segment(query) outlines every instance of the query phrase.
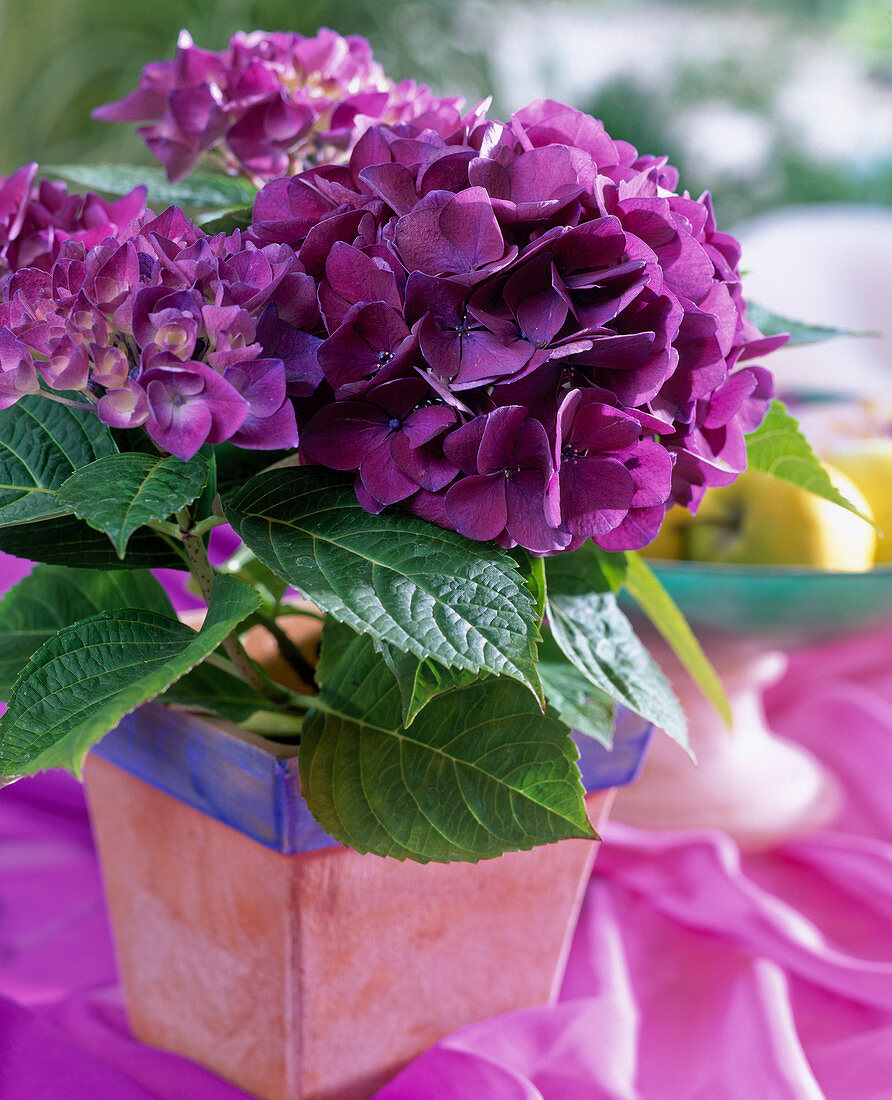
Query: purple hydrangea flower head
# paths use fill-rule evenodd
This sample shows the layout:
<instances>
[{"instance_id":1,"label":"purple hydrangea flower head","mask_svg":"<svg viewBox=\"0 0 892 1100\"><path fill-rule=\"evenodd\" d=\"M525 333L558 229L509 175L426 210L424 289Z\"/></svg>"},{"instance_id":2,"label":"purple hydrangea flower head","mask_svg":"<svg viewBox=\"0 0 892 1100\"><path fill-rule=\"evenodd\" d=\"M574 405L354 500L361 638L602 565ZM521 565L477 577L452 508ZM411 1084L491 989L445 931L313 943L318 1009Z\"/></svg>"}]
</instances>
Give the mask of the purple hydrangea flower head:
<instances>
[{"instance_id":1,"label":"purple hydrangea flower head","mask_svg":"<svg viewBox=\"0 0 892 1100\"><path fill-rule=\"evenodd\" d=\"M32 356L26 345L21 342L7 326L0 329L0 408L7 408L14 404L24 395L38 391L39 385L37 373Z\"/></svg>"},{"instance_id":2,"label":"purple hydrangea flower head","mask_svg":"<svg viewBox=\"0 0 892 1100\"><path fill-rule=\"evenodd\" d=\"M547 554L578 546L587 537L609 550L636 549L651 541L671 503L696 507L706 486L731 482L745 464L744 434L762 421L771 395L771 378L762 368L739 365L780 345L784 338L764 338L748 320L740 286L738 244L717 229L709 198L678 193L675 169L609 136L600 122L563 104L539 100L504 122L488 121L481 106L450 130L415 123L367 128L345 164L318 165L292 178L272 180L257 197L249 240L290 247L316 292L312 302L306 288L289 343L303 386L295 405L304 460L355 473L357 497L371 512L393 503L469 537Z\"/></svg>"},{"instance_id":3,"label":"purple hydrangea flower head","mask_svg":"<svg viewBox=\"0 0 892 1100\"><path fill-rule=\"evenodd\" d=\"M428 88L409 81L393 83L374 60L368 43L358 36L344 37L323 27L314 38L294 33L237 33L219 54L197 48L185 30L180 35L174 59L145 66L137 89L119 101L96 109L93 117L109 121L140 121L150 123L138 131L172 180L182 179L212 150L228 169L262 181L291 173L312 164L330 161L350 150L364 130L376 123L397 124L414 121L420 128L451 132L458 125L461 99L435 97Z\"/></svg>"},{"instance_id":4,"label":"purple hydrangea flower head","mask_svg":"<svg viewBox=\"0 0 892 1100\"><path fill-rule=\"evenodd\" d=\"M125 229L145 212L146 187L140 187L111 203L93 193L71 195L64 184L38 178L38 165L30 162L8 177L0 177L0 276L25 268L49 269L58 257L63 242L72 238L92 246Z\"/></svg>"},{"instance_id":5,"label":"purple hydrangea flower head","mask_svg":"<svg viewBox=\"0 0 892 1100\"><path fill-rule=\"evenodd\" d=\"M38 389L38 375L48 388L78 393L103 422L114 428L144 428L160 449L187 460L203 445L229 441L250 449L295 448L298 443L296 418L289 391L312 394L322 377L299 389L293 360L322 342L291 324L286 317L312 327L319 309L307 301L308 279L291 247L247 241L241 234L207 236L174 207L156 217L148 211L114 236L105 236L94 246L73 237L63 242L50 269L24 268L0 280L0 402L5 406Z\"/></svg>"}]
</instances>

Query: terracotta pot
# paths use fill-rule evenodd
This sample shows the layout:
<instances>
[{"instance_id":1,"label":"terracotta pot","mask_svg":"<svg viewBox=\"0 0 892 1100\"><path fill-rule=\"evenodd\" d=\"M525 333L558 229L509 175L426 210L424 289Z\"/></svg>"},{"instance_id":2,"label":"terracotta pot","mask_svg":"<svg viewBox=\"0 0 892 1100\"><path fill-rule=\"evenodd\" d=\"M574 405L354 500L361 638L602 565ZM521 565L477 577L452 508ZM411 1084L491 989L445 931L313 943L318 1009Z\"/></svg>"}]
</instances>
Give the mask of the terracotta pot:
<instances>
[{"instance_id":1,"label":"terracotta pot","mask_svg":"<svg viewBox=\"0 0 892 1100\"><path fill-rule=\"evenodd\" d=\"M430 1044L458 1027L504 1011L548 1002L557 993L596 844L571 840L475 864L417 864L358 854L332 841L312 819L300 794L295 751L223 723L217 724L158 705L147 705L129 717L90 754L85 774L129 1017L135 1034L146 1042L190 1057L264 1100L350 1100L369 1096ZM597 827L618 783L630 781L639 766L650 730L624 714L614 754L587 740L584 767L590 816Z\"/></svg>"}]
</instances>

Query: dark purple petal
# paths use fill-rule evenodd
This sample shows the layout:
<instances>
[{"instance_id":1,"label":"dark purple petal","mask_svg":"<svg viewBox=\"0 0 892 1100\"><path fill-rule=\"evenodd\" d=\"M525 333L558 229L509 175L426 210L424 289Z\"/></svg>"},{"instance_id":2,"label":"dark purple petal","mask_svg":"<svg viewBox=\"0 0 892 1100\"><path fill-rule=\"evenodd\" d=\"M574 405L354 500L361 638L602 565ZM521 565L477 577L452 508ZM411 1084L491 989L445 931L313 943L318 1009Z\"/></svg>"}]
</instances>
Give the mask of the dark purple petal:
<instances>
[{"instance_id":1,"label":"dark purple petal","mask_svg":"<svg viewBox=\"0 0 892 1100\"><path fill-rule=\"evenodd\" d=\"M487 193L481 188L470 188L457 195L446 192L431 192L418 203L413 212L398 219L394 234L395 243L406 266L429 275L472 273L500 261L505 256L505 244Z\"/></svg>"},{"instance_id":2,"label":"dark purple petal","mask_svg":"<svg viewBox=\"0 0 892 1100\"><path fill-rule=\"evenodd\" d=\"M231 440L235 445L251 449L276 450L296 448L298 444L298 433L294 409L291 401L286 399L277 410L263 417L250 410L239 429L232 435Z\"/></svg>"},{"instance_id":3,"label":"dark purple petal","mask_svg":"<svg viewBox=\"0 0 892 1100\"><path fill-rule=\"evenodd\" d=\"M416 348L416 344L399 312L382 302L352 308L340 328L319 347L318 355L320 365L327 379L335 388L372 377L378 370L397 360L400 364L410 362Z\"/></svg>"},{"instance_id":4,"label":"dark purple petal","mask_svg":"<svg viewBox=\"0 0 892 1100\"><path fill-rule=\"evenodd\" d=\"M257 339L266 355L271 358L280 359L284 365L287 394L294 397L307 397L317 390L324 377L318 361L318 349L322 342L321 338L310 334L279 320L276 304L272 302L264 311L258 322L256 332Z\"/></svg>"},{"instance_id":5,"label":"dark purple petal","mask_svg":"<svg viewBox=\"0 0 892 1100\"><path fill-rule=\"evenodd\" d=\"M654 441L644 440L636 444L630 452L623 456L626 468L634 479L635 489L631 504L635 508L646 508L658 505L664 505L670 496L673 465L673 457L661 444Z\"/></svg>"},{"instance_id":6,"label":"dark purple petal","mask_svg":"<svg viewBox=\"0 0 892 1100\"><path fill-rule=\"evenodd\" d=\"M621 461L615 458L603 457L576 456L563 460L559 472L559 508L555 508L553 501L553 479L549 486L550 507L549 514L554 519L554 511L559 511L562 525L574 535L594 536L604 534L618 525L626 515L632 503L634 484L632 477Z\"/></svg>"},{"instance_id":7,"label":"dark purple petal","mask_svg":"<svg viewBox=\"0 0 892 1100\"><path fill-rule=\"evenodd\" d=\"M550 475L552 464L548 437L542 424L530 418L526 408L515 406L507 406L496 409L487 415L477 459L478 468L482 474L498 469L534 469L545 475Z\"/></svg>"},{"instance_id":8,"label":"dark purple petal","mask_svg":"<svg viewBox=\"0 0 892 1100\"><path fill-rule=\"evenodd\" d=\"M428 406L414 410L408 415L403 425L403 430L411 446L418 447L429 442L434 438L456 423L456 416L454 411L444 406ZM370 399L378 399L370 393Z\"/></svg>"},{"instance_id":9,"label":"dark purple petal","mask_svg":"<svg viewBox=\"0 0 892 1100\"><path fill-rule=\"evenodd\" d=\"M506 497L506 480L500 473L488 475L465 477L455 483L448 491L445 498L445 512L451 526L457 531L467 537L481 541L493 540L504 531L508 516Z\"/></svg>"},{"instance_id":10,"label":"dark purple petal","mask_svg":"<svg viewBox=\"0 0 892 1100\"><path fill-rule=\"evenodd\" d=\"M436 492L446 487L458 474L458 467L444 456L442 447L437 439L428 444L414 445L406 432L399 432L390 437L390 449L393 459L399 467L416 485L428 490Z\"/></svg>"},{"instance_id":11,"label":"dark purple petal","mask_svg":"<svg viewBox=\"0 0 892 1100\"><path fill-rule=\"evenodd\" d=\"M606 534L595 537L594 541L603 549L609 551L636 550L645 547L656 537L665 515L665 506L657 506L645 508L632 508L622 522L614 529Z\"/></svg>"},{"instance_id":12,"label":"dark purple petal","mask_svg":"<svg viewBox=\"0 0 892 1100\"><path fill-rule=\"evenodd\" d=\"M504 300L514 313L523 336L542 348L551 342L560 330L567 318L572 304L566 289L555 267L550 253L543 253L516 271L507 281L504 288Z\"/></svg>"},{"instance_id":13,"label":"dark purple petal","mask_svg":"<svg viewBox=\"0 0 892 1100\"><path fill-rule=\"evenodd\" d=\"M392 430L387 414L376 406L363 402L345 401L326 406L314 415L301 432L301 446L307 457L313 461L337 470L357 470L365 457L384 443Z\"/></svg>"},{"instance_id":14,"label":"dark purple petal","mask_svg":"<svg viewBox=\"0 0 892 1100\"><path fill-rule=\"evenodd\" d=\"M286 381L284 365L280 359L257 359L240 363L223 371L223 378L249 403L249 411L253 416L262 418L271 416L279 410L285 400L286 392Z\"/></svg>"},{"instance_id":15,"label":"dark purple petal","mask_svg":"<svg viewBox=\"0 0 892 1100\"><path fill-rule=\"evenodd\" d=\"M532 470L523 470L510 474L505 481L505 490L507 516L505 526L506 533L515 542L536 553L553 553L565 547L569 541L569 535L550 526L545 515L545 497L546 479L540 472Z\"/></svg>"},{"instance_id":16,"label":"dark purple petal","mask_svg":"<svg viewBox=\"0 0 892 1100\"><path fill-rule=\"evenodd\" d=\"M360 466L360 479L367 490L378 500L387 505L397 503L417 491L420 484L404 473L391 455L390 440L384 442L364 458Z\"/></svg>"}]
</instances>

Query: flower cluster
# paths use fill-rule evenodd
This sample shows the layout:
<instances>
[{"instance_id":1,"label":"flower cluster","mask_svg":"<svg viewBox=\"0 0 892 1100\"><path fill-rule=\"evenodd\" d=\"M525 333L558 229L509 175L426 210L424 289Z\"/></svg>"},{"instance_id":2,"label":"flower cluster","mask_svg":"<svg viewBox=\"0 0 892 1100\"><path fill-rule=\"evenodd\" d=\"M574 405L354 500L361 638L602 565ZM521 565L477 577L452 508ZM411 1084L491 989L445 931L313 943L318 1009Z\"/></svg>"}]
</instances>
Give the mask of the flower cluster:
<instances>
[{"instance_id":1,"label":"flower cluster","mask_svg":"<svg viewBox=\"0 0 892 1100\"><path fill-rule=\"evenodd\" d=\"M158 217L148 213L126 231L89 248L83 241L66 240L50 270L22 269L0 281L0 408L39 388L39 375L47 389L79 393L104 423L119 429L143 426L160 448L185 460L205 444L231 440L241 447L265 449L294 447L297 443L295 416L288 394L306 394L301 357L306 340L297 330L316 323L315 290L289 246L245 243L239 233L208 237L173 206Z\"/></svg>"},{"instance_id":2,"label":"flower cluster","mask_svg":"<svg viewBox=\"0 0 892 1100\"><path fill-rule=\"evenodd\" d=\"M482 108L470 113L453 133L418 126L372 127L358 142L347 165L325 165L269 183L257 197L251 234L260 242L291 245L316 285L322 323L304 333L315 341L319 383L314 400L297 405L303 458L356 475L357 497L370 512L395 503L471 537L548 554L575 546L590 537L607 550L638 548L653 539L670 502L696 507L706 486L729 483L745 465L744 435L763 418L772 386L767 371L735 364L776 347L746 320L738 273L739 245L716 228L708 198L676 194L677 174L664 160L640 155L627 143L612 140L598 121L571 108L547 101L533 103L504 123L486 120Z\"/></svg>"},{"instance_id":3,"label":"flower cluster","mask_svg":"<svg viewBox=\"0 0 892 1100\"><path fill-rule=\"evenodd\" d=\"M427 87L408 81L393 83L374 60L368 42L356 36L345 38L323 27L312 39L286 32L235 34L226 50L217 53L196 48L187 32L181 32L175 59L146 65L138 88L120 101L96 109L93 117L109 121L144 121L152 123L138 130L153 154L165 167L171 181L185 177L208 151L218 148L229 171L244 171L257 180L268 179L329 160L349 150L364 130L374 123L392 124L415 121L418 126L453 129L459 123L460 98L436 98Z\"/></svg>"},{"instance_id":4,"label":"flower cluster","mask_svg":"<svg viewBox=\"0 0 892 1100\"><path fill-rule=\"evenodd\" d=\"M0 277L21 268L32 267L48 270L56 259L63 241L75 239L90 247L128 225L145 212L146 188L139 187L111 204L94 193L70 195L64 184L37 178L38 164L30 162L7 178L0 177Z\"/></svg>"}]
</instances>

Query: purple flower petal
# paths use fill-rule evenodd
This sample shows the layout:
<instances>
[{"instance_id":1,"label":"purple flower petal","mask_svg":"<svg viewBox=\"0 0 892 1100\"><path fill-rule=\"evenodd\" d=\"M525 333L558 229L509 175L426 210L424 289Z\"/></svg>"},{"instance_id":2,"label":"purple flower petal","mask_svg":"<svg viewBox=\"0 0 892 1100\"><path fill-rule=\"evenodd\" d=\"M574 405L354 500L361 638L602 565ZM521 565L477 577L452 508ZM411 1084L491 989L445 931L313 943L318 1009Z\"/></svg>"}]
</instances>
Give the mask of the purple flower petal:
<instances>
[{"instance_id":1,"label":"purple flower petal","mask_svg":"<svg viewBox=\"0 0 892 1100\"><path fill-rule=\"evenodd\" d=\"M532 470L523 470L511 474L505 481L505 491L507 515L505 531L513 541L536 553L551 554L563 549L569 542L570 535L550 526L545 515L545 497L546 479L540 472Z\"/></svg>"},{"instance_id":2,"label":"purple flower petal","mask_svg":"<svg viewBox=\"0 0 892 1100\"><path fill-rule=\"evenodd\" d=\"M395 243L406 266L429 275L468 274L497 263L505 256L505 245L487 193L481 188L471 188L457 195L446 192L431 192L418 203L414 210L397 221L394 234Z\"/></svg>"},{"instance_id":3,"label":"purple flower petal","mask_svg":"<svg viewBox=\"0 0 892 1100\"><path fill-rule=\"evenodd\" d=\"M305 425L301 433L301 447L310 460L340 471L358 469L365 457L384 443L391 431L387 414L381 409L366 402L343 401L324 407Z\"/></svg>"},{"instance_id":4,"label":"purple flower petal","mask_svg":"<svg viewBox=\"0 0 892 1100\"><path fill-rule=\"evenodd\" d=\"M192 457L205 442L218 443L230 438L241 426L249 412L249 404L215 371L201 363L193 362L176 367L169 366L153 368L145 372L140 379L146 393L150 412L146 428L152 439L170 453L186 460Z\"/></svg>"},{"instance_id":5,"label":"purple flower petal","mask_svg":"<svg viewBox=\"0 0 892 1100\"><path fill-rule=\"evenodd\" d=\"M556 518L554 513L559 511L561 524L574 535L591 536L602 535L617 526L624 518L632 503L634 484L632 477L621 461L614 457L581 456L566 458L562 461L559 473L558 508L553 502L553 478L549 486L550 507L549 512L552 519Z\"/></svg>"},{"instance_id":6,"label":"purple flower petal","mask_svg":"<svg viewBox=\"0 0 892 1100\"><path fill-rule=\"evenodd\" d=\"M493 540L504 531L508 516L506 497L506 483L504 477L498 474L468 476L458 481L447 491L445 499L445 512L451 526L457 531L467 537L481 541Z\"/></svg>"},{"instance_id":7,"label":"purple flower petal","mask_svg":"<svg viewBox=\"0 0 892 1100\"><path fill-rule=\"evenodd\" d=\"M404 473L392 456L390 443L388 439L364 458L360 466L360 478L366 489L378 500L387 505L396 503L411 495L419 489L419 483Z\"/></svg>"}]
</instances>

